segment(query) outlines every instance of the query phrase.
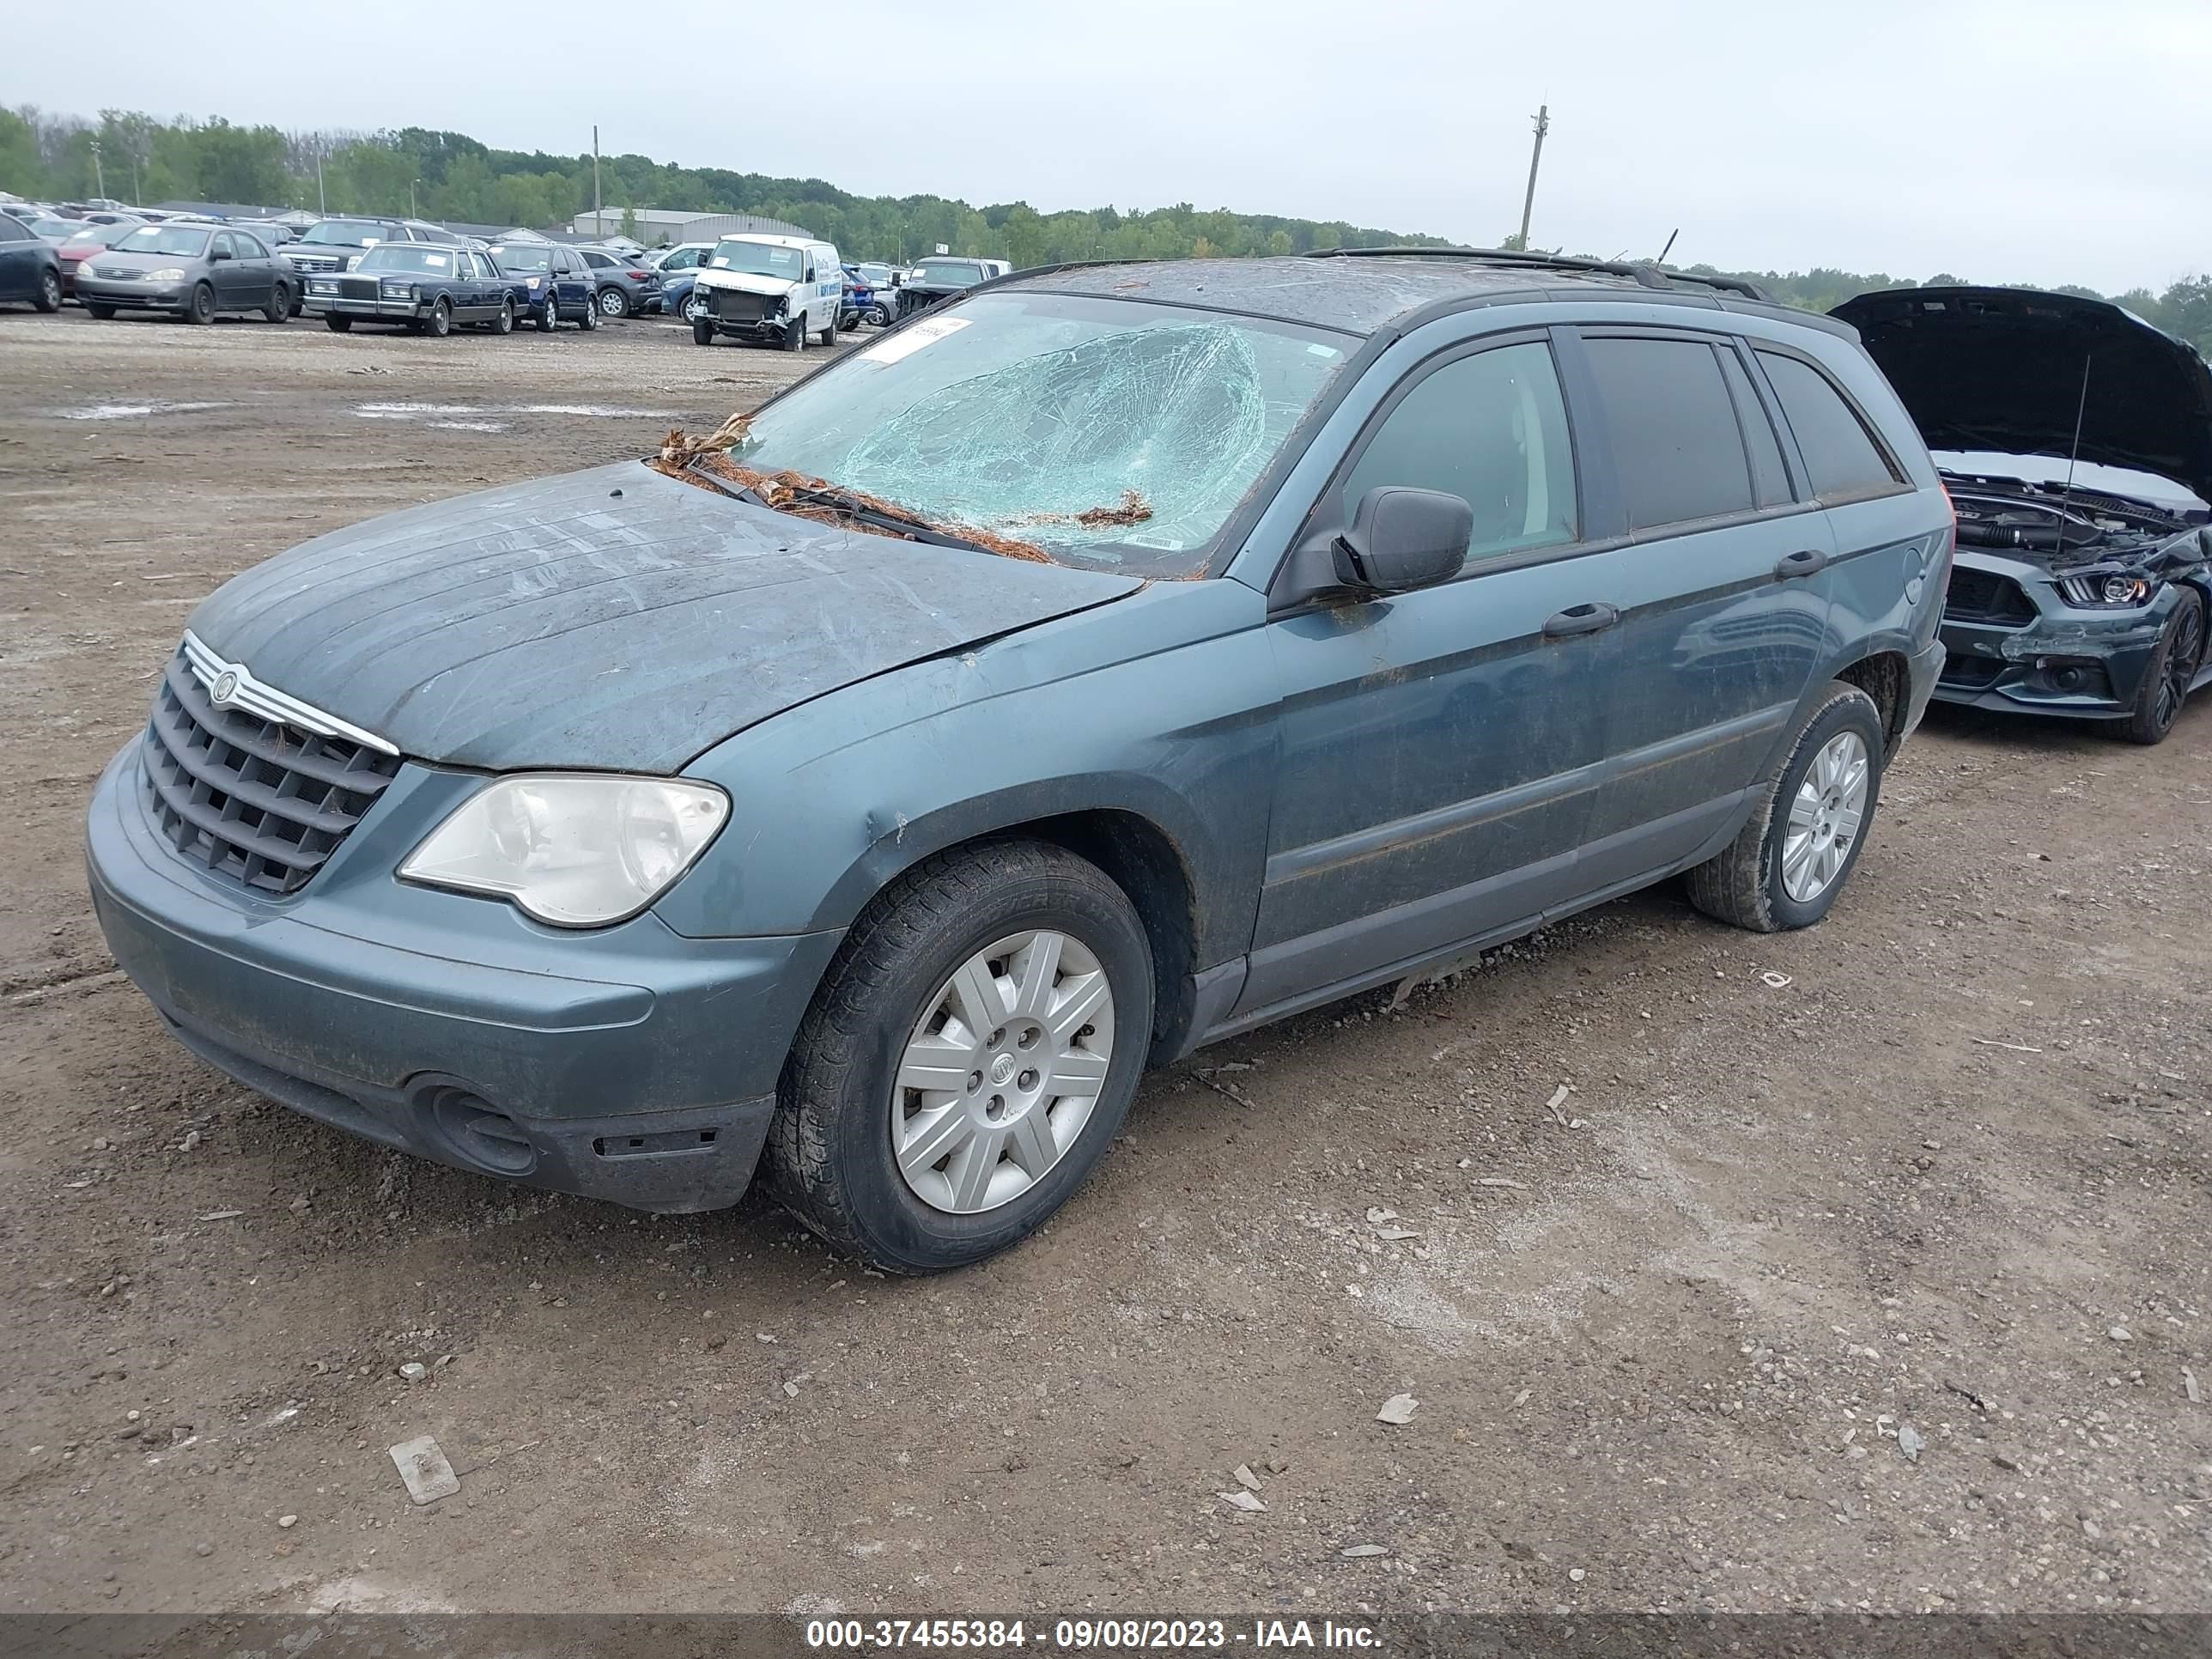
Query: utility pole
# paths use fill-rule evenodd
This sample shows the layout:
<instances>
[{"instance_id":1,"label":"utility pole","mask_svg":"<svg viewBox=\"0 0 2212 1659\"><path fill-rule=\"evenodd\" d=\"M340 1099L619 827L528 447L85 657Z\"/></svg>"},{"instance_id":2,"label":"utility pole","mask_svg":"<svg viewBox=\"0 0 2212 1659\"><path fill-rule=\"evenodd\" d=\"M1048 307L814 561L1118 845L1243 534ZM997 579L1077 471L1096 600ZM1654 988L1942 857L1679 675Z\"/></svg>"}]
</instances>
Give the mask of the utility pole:
<instances>
[{"instance_id":1,"label":"utility pole","mask_svg":"<svg viewBox=\"0 0 2212 1659\"><path fill-rule=\"evenodd\" d=\"M104 171L101 166L100 146L97 138L89 142L90 151L95 167L96 195L105 200Z\"/></svg>"},{"instance_id":2,"label":"utility pole","mask_svg":"<svg viewBox=\"0 0 2212 1659\"><path fill-rule=\"evenodd\" d=\"M1519 237L1519 246L1524 251L1528 248L1534 196L1543 143L1548 131L1548 105L1543 105L1534 118L1534 137Z\"/></svg>"},{"instance_id":3,"label":"utility pole","mask_svg":"<svg viewBox=\"0 0 2212 1659\"><path fill-rule=\"evenodd\" d=\"M593 197L593 236L603 237L604 230L600 179L599 127L595 124L592 130L594 192Z\"/></svg>"},{"instance_id":4,"label":"utility pole","mask_svg":"<svg viewBox=\"0 0 2212 1659\"><path fill-rule=\"evenodd\" d=\"M410 179L410 218L415 218L419 216L416 207L416 187L421 182L420 179Z\"/></svg>"},{"instance_id":5,"label":"utility pole","mask_svg":"<svg viewBox=\"0 0 2212 1659\"><path fill-rule=\"evenodd\" d=\"M319 151L316 157L316 169L318 186L319 216L327 217L326 195L324 180L323 158Z\"/></svg>"}]
</instances>

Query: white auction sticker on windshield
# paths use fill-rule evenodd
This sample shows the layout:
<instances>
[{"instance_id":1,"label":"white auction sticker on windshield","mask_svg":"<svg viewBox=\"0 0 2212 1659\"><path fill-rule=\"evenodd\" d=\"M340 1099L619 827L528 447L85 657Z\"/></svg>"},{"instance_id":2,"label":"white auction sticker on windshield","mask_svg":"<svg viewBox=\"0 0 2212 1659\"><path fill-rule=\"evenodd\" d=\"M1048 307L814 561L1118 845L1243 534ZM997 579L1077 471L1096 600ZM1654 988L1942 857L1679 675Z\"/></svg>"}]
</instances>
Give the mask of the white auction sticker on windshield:
<instances>
[{"instance_id":1,"label":"white auction sticker on windshield","mask_svg":"<svg viewBox=\"0 0 2212 1659\"><path fill-rule=\"evenodd\" d=\"M448 262L445 256L433 253L423 256L427 265L433 269L443 269Z\"/></svg>"},{"instance_id":2,"label":"white auction sticker on windshield","mask_svg":"<svg viewBox=\"0 0 2212 1659\"><path fill-rule=\"evenodd\" d=\"M860 360L884 364L897 362L968 326L972 319L946 317L921 319L905 327L857 354Z\"/></svg>"}]
</instances>

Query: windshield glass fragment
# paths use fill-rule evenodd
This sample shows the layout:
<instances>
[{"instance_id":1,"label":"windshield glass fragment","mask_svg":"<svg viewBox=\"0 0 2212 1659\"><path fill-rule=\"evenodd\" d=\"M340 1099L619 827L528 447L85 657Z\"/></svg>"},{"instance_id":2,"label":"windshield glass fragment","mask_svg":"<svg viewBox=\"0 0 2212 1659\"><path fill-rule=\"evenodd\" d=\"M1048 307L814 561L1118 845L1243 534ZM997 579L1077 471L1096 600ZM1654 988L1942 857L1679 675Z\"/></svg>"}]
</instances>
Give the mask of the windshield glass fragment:
<instances>
[{"instance_id":1,"label":"windshield glass fragment","mask_svg":"<svg viewBox=\"0 0 2212 1659\"><path fill-rule=\"evenodd\" d=\"M1061 562L1173 576L1202 572L1217 536L1347 356L1348 341L1326 331L1137 302L1010 289L909 325L808 380L752 417L727 423L711 448L726 476L820 482L978 544L1007 541ZM678 474L698 446L671 447L660 465Z\"/></svg>"}]
</instances>

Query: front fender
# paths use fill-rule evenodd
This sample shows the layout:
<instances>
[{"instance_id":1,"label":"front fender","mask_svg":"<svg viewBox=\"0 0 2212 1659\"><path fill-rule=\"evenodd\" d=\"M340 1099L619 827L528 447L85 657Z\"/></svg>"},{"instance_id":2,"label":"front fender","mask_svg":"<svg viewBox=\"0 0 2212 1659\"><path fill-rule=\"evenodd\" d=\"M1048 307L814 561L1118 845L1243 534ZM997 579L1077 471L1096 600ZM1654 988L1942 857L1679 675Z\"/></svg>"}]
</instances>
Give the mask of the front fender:
<instances>
[{"instance_id":1,"label":"front fender","mask_svg":"<svg viewBox=\"0 0 2212 1659\"><path fill-rule=\"evenodd\" d=\"M1169 582L957 654L907 665L791 709L716 746L685 769L730 791L732 820L698 866L655 909L668 926L693 937L799 934L847 927L884 884L933 852L1040 819L1083 812L1123 812L1146 819L1175 848L1192 890L1194 945L1200 968L1242 953L1249 945L1264 854L1276 740L1274 681L1261 596L1237 582Z\"/></svg>"}]
</instances>

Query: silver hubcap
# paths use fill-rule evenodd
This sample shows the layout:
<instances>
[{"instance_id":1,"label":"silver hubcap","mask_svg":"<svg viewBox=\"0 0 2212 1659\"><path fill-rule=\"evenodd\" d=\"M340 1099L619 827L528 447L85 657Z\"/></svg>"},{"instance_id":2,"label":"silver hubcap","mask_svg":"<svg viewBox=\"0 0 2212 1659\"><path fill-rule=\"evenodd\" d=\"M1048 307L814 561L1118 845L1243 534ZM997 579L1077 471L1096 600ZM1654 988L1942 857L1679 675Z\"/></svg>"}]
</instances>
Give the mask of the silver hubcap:
<instances>
[{"instance_id":1,"label":"silver hubcap","mask_svg":"<svg viewBox=\"0 0 2212 1659\"><path fill-rule=\"evenodd\" d=\"M896 1159L908 1188L933 1208L953 1213L981 1213L1011 1202L1047 1175L1083 1133L1106 1080L1114 1038L1114 1000L1105 972L1095 956L1078 940L1057 932L1036 931L1001 939L965 962L931 999L902 1052L891 1102L890 1127Z\"/></svg>"},{"instance_id":2,"label":"silver hubcap","mask_svg":"<svg viewBox=\"0 0 2212 1659\"><path fill-rule=\"evenodd\" d=\"M1870 769L1867 747L1858 733L1845 731L1820 748L1791 803L1783 848L1782 875L1784 890L1796 902L1808 902L1820 896L1836 881L1856 843L1866 809Z\"/></svg>"}]
</instances>

